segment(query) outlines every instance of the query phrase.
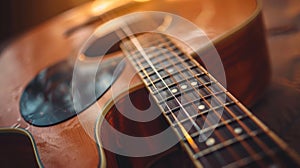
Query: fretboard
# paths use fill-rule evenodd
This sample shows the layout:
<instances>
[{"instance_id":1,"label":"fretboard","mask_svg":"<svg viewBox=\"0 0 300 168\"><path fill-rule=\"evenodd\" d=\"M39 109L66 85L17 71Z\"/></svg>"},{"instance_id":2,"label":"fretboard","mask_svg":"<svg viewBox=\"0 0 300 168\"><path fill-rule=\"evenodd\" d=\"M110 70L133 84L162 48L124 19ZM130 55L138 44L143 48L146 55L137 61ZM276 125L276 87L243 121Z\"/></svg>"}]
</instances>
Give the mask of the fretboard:
<instances>
[{"instance_id":1,"label":"fretboard","mask_svg":"<svg viewBox=\"0 0 300 168\"><path fill-rule=\"evenodd\" d=\"M255 117L200 65L188 54L187 54L166 36L159 34L147 34L133 36L123 41L122 48L125 53L143 81L160 108L163 114L181 140L184 147L188 152L196 165L201 165L204 167L239 167L243 166L258 167L281 167L285 166L289 167L293 167L297 165L295 153L286 147L286 144L281 140ZM136 42L132 42L133 37Z\"/></svg>"}]
</instances>

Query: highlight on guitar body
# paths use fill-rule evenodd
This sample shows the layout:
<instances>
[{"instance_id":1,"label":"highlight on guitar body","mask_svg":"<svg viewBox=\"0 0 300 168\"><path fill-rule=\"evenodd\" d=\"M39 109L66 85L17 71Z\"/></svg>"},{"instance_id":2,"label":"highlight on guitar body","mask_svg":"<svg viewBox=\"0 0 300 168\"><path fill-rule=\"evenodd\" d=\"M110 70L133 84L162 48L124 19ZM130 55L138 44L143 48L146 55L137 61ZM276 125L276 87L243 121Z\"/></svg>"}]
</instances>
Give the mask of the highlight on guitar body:
<instances>
[{"instance_id":1,"label":"highlight on guitar body","mask_svg":"<svg viewBox=\"0 0 300 168\"><path fill-rule=\"evenodd\" d=\"M0 102L1 113L0 120L0 143L6 151L1 153L0 166L9 167L21 165L11 162L18 158L25 167L87 167L132 168L190 167L300 167L300 157L292 148L255 116L246 106L250 106L259 100L270 79L269 58L264 35L260 1L250 0L241 1L235 0L222 1L190 0L185 1L173 0L150 1L128 0L122 2L112 1L96 1L79 6L50 20L17 38L1 53L0 62L1 73L0 94L3 98ZM5 95L11 95L13 89L13 98ZM18 152L14 159L13 152Z\"/></svg>"}]
</instances>

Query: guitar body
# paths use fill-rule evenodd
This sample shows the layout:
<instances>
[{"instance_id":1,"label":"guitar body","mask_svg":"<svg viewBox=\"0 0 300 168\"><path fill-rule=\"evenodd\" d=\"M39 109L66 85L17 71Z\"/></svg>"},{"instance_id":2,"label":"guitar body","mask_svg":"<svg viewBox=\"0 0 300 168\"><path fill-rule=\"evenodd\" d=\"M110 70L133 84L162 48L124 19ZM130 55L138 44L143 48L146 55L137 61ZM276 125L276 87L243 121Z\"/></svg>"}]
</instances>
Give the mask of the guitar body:
<instances>
[{"instance_id":1,"label":"guitar body","mask_svg":"<svg viewBox=\"0 0 300 168\"><path fill-rule=\"evenodd\" d=\"M112 94L118 95L120 107L125 100L124 96L129 94L132 98L134 104L142 109L148 106L148 102L141 102L141 97L149 95L138 75L133 77L127 94L128 87L124 84L135 71L128 62L123 72L113 85L119 86L113 92L109 90L95 103L80 114L59 124L45 127L41 127L30 125L21 117L19 102L24 89L27 85L41 70L67 58L70 54L77 55L71 51L78 49L100 23L96 23L82 28L66 38L65 33L73 27L83 22L88 18L94 4L90 3L67 12L33 29L15 40L0 54L0 94L1 98L0 107L0 127L7 127L15 126L25 128L33 135L42 162L45 167L93 167L107 165L107 167L166 167L166 165L177 165L183 163L188 167L192 166L187 156L178 145L159 155L142 158L132 158L120 156L98 147L94 135L96 131L95 124L99 125L99 129L105 132L105 128L101 127L101 121L96 121L101 111L111 125L129 134L140 135L151 135L165 128L168 124L161 117L148 124L130 122L115 109L115 102L111 100ZM137 2L126 12L121 11L121 15L132 11L155 10L169 12L179 15L193 22L205 31L213 42L220 55L224 65L227 81L227 89L247 106L255 102L268 83L270 76L268 55L265 42L260 4L255 0L246 0L242 2L238 0L221 1L201 0L188 0L184 2L176 1L163 1ZM107 60L120 56L120 51L103 58ZM134 133L128 128L136 127ZM126 111L125 105L121 110ZM111 140L113 144L118 142ZM152 147L149 145L145 150ZM97 107L101 108L100 112Z\"/></svg>"}]
</instances>

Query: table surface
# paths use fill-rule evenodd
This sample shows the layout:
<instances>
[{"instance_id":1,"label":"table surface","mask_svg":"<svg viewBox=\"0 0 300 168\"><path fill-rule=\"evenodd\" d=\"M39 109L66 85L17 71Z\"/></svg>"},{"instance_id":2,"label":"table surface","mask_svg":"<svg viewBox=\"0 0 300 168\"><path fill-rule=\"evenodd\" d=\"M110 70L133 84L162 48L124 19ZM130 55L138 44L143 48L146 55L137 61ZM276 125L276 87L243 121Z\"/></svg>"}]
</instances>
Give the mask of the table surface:
<instances>
[{"instance_id":1,"label":"table surface","mask_svg":"<svg viewBox=\"0 0 300 168\"><path fill-rule=\"evenodd\" d=\"M267 39L269 50L272 69L272 81L261 100L252 108L253 113L256 115L263 121L290 145L294 149L300 154L300 95L300 0L263 0L263 12L267 35Z\"/></svg>"}]
</instances>

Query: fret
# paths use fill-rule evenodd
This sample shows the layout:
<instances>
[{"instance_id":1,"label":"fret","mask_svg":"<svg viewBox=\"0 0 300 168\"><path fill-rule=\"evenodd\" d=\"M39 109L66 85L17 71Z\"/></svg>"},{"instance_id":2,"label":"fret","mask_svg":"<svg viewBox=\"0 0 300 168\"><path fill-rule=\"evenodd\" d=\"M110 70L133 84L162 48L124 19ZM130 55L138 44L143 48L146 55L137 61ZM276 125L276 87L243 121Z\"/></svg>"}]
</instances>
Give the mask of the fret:
<instances>
[{"instance_id":1,"label":"fret","mask_svg":"<svg viewBox=\"0 0 300 168\"><path fill-rule=\"evenodd\" d=\"M158 74L155 74L158 72L161 76L163 80L164 79L165 79L171 76L170 75L164 68L160 68L155 71L157 72L152 71L150 71L150 72L146 74L142 73L141 76L143 79L147 79L150 75L150 77ZM152 83L156 83L157 80L160 81L160 79L154 79L153 78Z\"/></svg>"},{"instance_id":2,"label":"fret","mask_svg":"<svg viewBox=\"0 0 300 168\"><path fill-rule=\"evenodd\" d=\"M173 54L169 52L165 49L153 47L149 48L145 48L144 50L147 55L148 58L154 65L159 63L160 62L173 60L172 61L182 60L180 61L189 61L189 58L187 57L178 57L178 56ZM134 60L135 62L139 62L141 64L147 64L147 62L143 57L138 51L135 51L131 52L131 57L135 59Z\"/></svg>"},{"instance_id":3,"label":"fret","mask_svg":"<svg viewBox=\"0 0 300 168\"><path fill-rule=\"evenodd\" d=\"M228 156L228 152L226 148L223 148L208 154L204 157L199 158L200 161L204 167L220 167L227 168L248 167L260 167L262 166L258 164L258 162L262 163L265 167L273 168L274 167L298 167L298 166L295 162L295 161L288 157L286 153L278 147L271 150L263 151L258 152L252 155L249 155L243 148L239 143L236 143L230 146L233 148L235 152L236 151L240 151L239 153L240 159L235 159L229 155ZM223 162L221 162L217 159L221 156L223 158ZM270 158L272 157L276 157L279 159L275 161ZM221 155L219 157L217 155L217 154Z\"/></svg>"},{"instance_id":4,"label":"fret","mask_svg":"<svg viewBox=\"0 0 300 168\"><path fill-rule=\"evenodd\" d=\"M209 112L213 112L213 110L218 110L222 109L223 110L224 105L227 106L233 104L233 102L228 102L223 105L215 107L214 107L210 109L205 110L201 112L191 116L192 119L196 120L196 121L202 128L204 120L199 121L198 118L199 118L203 115L205 115L209 113ZM232 122L236 120L237 119L242 119L248 116L245 114L241 114L243 115L240 115L235 118L230 117L226 117L222 116L225 120L220 123L213 125L213 127L217 126L221 126L230 122ZM187 122L188 120L189 119L184 119L179 121L181 123ZM197 136L199 133L195 134L190 136ZM180 123L174 123L174 125L178 125ZM175 113L176 111L176 114L178 109L172 113ZM224 115L228 115L229 114L224 114L225 112L222 114ZM166 114L168 114L171 112L166 112ZM202 131L206 132L205 131L204 128Z\"/></svg>"},{"instance_id":5,"label":"fret","mask_svg":"<svg viewBox=\"0 0 300 168\"><path fill-rule=\"evenodd\" d=\"M222 118L223 120L224 121L220 120L219 122L220 117L214 112L213 111L223 110L222 106L218 106L211 109L209 109L199 113L194 109L188 108L184 108L189 112L191 116L188 120L187 118L180 119L179 117L179 122L175 122L175 120L169 112L167 115L171 122L172 121L174 127L178 127L179 124L186 124L187 121L187 127L190 123L189 119L193 119L197 124L201 129L202 127L201 133L197 131L198 130L189 130L191 137L196 137L200 135L202 133L205 133L215 128L224 126L225 125L232 125L230 126L234 129L240 130L239 131L235 133L241 133L246 131L238 124L238 120L245 121L249 122L247 124L249 125L254 123L250 123L251 119L245 114L240 115L236 117L226 117L226 112L223 112ZM209 127L203 128L204 124L204 122L209 122ZM177 111L172 113L176 116L178 116L179 111ZM254 127L253 125L251 130L256 130L260 128L256 127ZM230 103L226 103L226 105L232 104ZM209 119L207 116L210 115ZM226 132L226 130L223 131Z\"/></svg>"},{"instance_id":6,"label":"fret","mask_svg":"<svg viewBox=\"0 0 300 168\"><path fill-rule=\"evenodd\" d=\"M140 41L143 47L148 48L154 46L158 47L159 48L166 48L166 44L168 46L174 45L174 43L173 42L168 40L169 41L164 41L166 42L162 43L155 38L144 38L140 39Z\"/></svg>"},{"instance_id":7,"label":"fret","mask_svg":"<svg viewBox=\"0 0 300 168\"><path fill-rule=\"evenodd\" d=\"M236 102L235 104L229 105L228 108L233 114L237 116L245 114L245 113L237 104ZM229 113L227 109L226 111L227 111L226 115L227 114Z\"/></svg>"},{"instance_id":8,"label":"fret","mask_svg":"<svg viewBox=\"0 0 300 168\"><path fill-rule=\"evenodd\" d=\"M194 80L191 76L190 78L190 82L186 81L186 79L182 80L181 80L177 83L169 83L169 85L168 86L164 86L157 90L153 91L153 94L156 95L159 93L163 92L167 90L167 88L175 86L179 87L179 85L183 85L183 84L187 86L187 89L182 89L181 92L176 94L177 95L181 93L182 94L190 91L194 91L199 93L203 96L205 96L210 95L215 93L207 90L204 86L209 86L215 83L215 82L212 81L201 84L200 84L195 88L197 89L193 88L196 87L191 84L195 81ZM165 97L164 101L170 99L170 97ZM198 97L200 97L199 95ZM201 77L201 74L200 75Z\"/></svg>"},{"instance_id":9,"label":"fret","mask_svg":"<svg viewBox=\"0 0 300 168\"><path fill-rule=\"evenodd\" d=\"M195 158L199 158L209 154L213 152L221 149L222 148L228 147L236 143L238 143L243 140L247 140L247 139L258 135L264 133L262 130L256 130L258 131L253 131L249 134L243 134L238 136L231 139L229 139L218 144L207 148L203 150L201 150L201 152L195 154L194 156ZM259 150L258 148L257 150Z\"/></svg>"},{"instance_id":10,"label":"fret","mask_svg":"<svg viewBox=\"0 0 300 168\"><path fill-rule=\"evenodd\" d=\"M164 70L164 73L163 71L162 73L163 69L157 69L162 72L159 74L163 75L162 78L165 79L173 77L177 75L179 75L176 78L180 77L180 73L186 74L185 75L186 78L181 78L178 80L174 82L180 83L184 82L182 81L190 80L190 81L196 78L200 78L203 75L205 75L205 73L201 73L193 74L188 73L189 70L187 69L183 69L185 70L179 71L173 70L173 72L168 72L168 70ZM152 72L146 75L144 74L140 75L145 79L150 75L156 74L156 72L152 73ZM156 79L151 82L154 84L160 82L162 82L161 79ZM197 68L195 67L190 67L193 68ZM166 74L167 73L169 74Z\"/></svg>"},{"instance_id":11,"label":"fret","mask_svg":"<svg viewBox=\"0 0 300 168\"><path fill-rule=\"evenodd\" d=\"M161 65L168 66L175 64L175 65L181 63L180 61L187 62L191 61L190 60L189 58L183 58L179 60L179 58L175 56L170 54L167 54L163 57L159 56L159 55L155 57L153 57L150 59L155 68L161 67ZM148 66L148 64L146 60L140 60L142 61L136 60L135 61L140 63L141 64L145 66L143 67ZM187 65L192 65L191 63L187 63Z\"/></svg>"},{"instance_id":12,"label":"fret","mask_svg":"<svg viewBox=\"0 0 300 168\"><path fill-rule=\"evenodd\" d=\"M199 68L195 65L193 65L186 67L188 68L181 70L183 71L176 71L176 69L174 69L174 65L169 65L165 67L160 67L155 69L158 71L163 71L167 73L169 73L169 75L172 75L172 72L177 73L181 72L188 71L188 69L192 69ZM142 78L148 77L146 76L148 75L151 75L157 73L151 69L153 68L149 67L147 68L139 69L138 67L138 70L141 74ZM147 75L146 74L144 74L143 70L146 70L147 74ZM200 73L203 74L204 74L204 72ZM179 62L178 64L180 64ZM176 64L175 65L176 67Z\"/></svg>"},{"instance_id":13,"label":"fret","mask_svg":"<svg viewBox=\"0 0 300 168\"><path fill-rule=\"evenodd\" d=\"M180 50L178 48L173 42L169 40L163 41L163 43L160 41L156 39L154 39L154 40L150 42L150 41L145 42L147 43L141 43L143 44L142 46L146 48L151 48L149 47L156 46L158 48L167 50L169 52L170 50L180 57L183 56L185 56L185 54ZM158 38L164 37L162 36Z\"/></svg>"},{"instance_id":14,"label":"fret","mask_svg":"<svg viewBox=\"0 0 300 168\"><path fill-rule=\"evenodd\" d=\"M182 101L182 106L184 107L189 106L193 104L199 104L199 100L200 101L204 99L209 99L213 96L211 95L207 95L201 98L199 98L199 96L194 92L193 91L193 89L190 89L190 91L192 91L193 92L188 92L186 94L192 99L188 101ZM174 108L164 112L166 113L164 114L172 113L170 112L175 112L180 109L179 108L179 107L175 108ZM163 104L163 103L172 99L174 97L168 97L167 99L163 100L160 102L159 103L159 104ZM181 95L177 94L179 95L174 95L180 98L178 99L180 100L185 99L183 98L181 99ZM217 92L219 93L214 93L217 95L224 94L224 92ZM213 107L217 109L218 108L224 106L223 105L219 106ZM223 104L226 105L230 105L230 103L234 103L233 102L227 102L228 104ZM209 111L210 110L205 110L201 112Z\"/></svg>"},{"instance_id":15,"label":"fret","mask_svg":"<svg viewBox=\"0 0 300 168\"><path fill-rule=\"evenodd\" d=\"M232 163L225 167L233 167L238 164L243 166L252 167L257 167L257 163L258 161L267 167L296 167L300 166L296 164L295 161L290 158L286 153L286 152L281 149L274 141L270 139L269 141L264 141L266 145L274 144L267 150L263 150L257 146L253 139L247 139L246 141L254 147L256 151L256 154L254 155L249 156L239 160ZM261 136L267 137L269 136L266 134L261 134L256 136L260 138ZM273 158L278 158L275 160L271 158Z\"/></svg>"},{"instance_id":16,"label":"fret","mask_svg":"<svg viewBox=\"0 0 300 168\"><path fill-rule=\"evenodd\" d=\"M151 72L152 72L157 73L155 72L154 72L152 68L150 67L145 67L141 68L137 67L136 68L139 73L139 74L143 75L145 70L147 74ZM136 66L138 66L137 64ZM163 69L162 68L162 70L163 70Z\"/></svg>"},{"instance_id":17,"label":"fret","mask_svg":"<svg viewBox=\"0 0 300 168\"><path fill-rule=\"evenodd\" d=\"M201 97L198 95L198 91L199 92L206 95L204 96L211 96L211 95L207 90L206 88L202 87L196 90L195 92L195 89L191 87L184 89L183 90L178 87L176 83L171 84L173 85L169 85L169 87L171 91L167 90L167 88L165 87L160 88L157 90L153 91L153 95L157 98L158 102L158 104L163 104L169 101L173 101L175 98L179 100L185 102L183 101L187 102L187 100L182 96L186 96L185 95L190 97L190 99L196 99L200 100ZM176 90L176 92L172 92L172 90ZM159 96L159 97L156 96L160 95Z\"/></svg>"},{"instance_id":18,"label":"fret","mask_svg":"<svg viewBox=\"0 0 300 168\"><path fill-rule=\"evenodd\" d=\"M272 161L270 164L270 160L268 156L269 155L266 155L265 151L261 151L263 152L260 152L250 156L245 155L245 154L241 156L242 159L235 161L233 161L229 164L223 167L226 168L244 167L259 167L259 164L258 166L257 161L263 162L261 161L265 160L269 160L265 163L266 167L276 167L276 166ZM279 152L279 149L272 149L274 150L269 150L269 154L270 152L273 156L274 155Z\"/></svg>"},{"instance_id":19,"label":"fret","mask_svg":"<svg viewBox=\"0 0 300 168\"><path fill-rule=\"evenodd\" d=\"M191 137L195 138L195 140L199 141L199 136L209 132L210 131L214 131L215 128L221 130L220 135L224 134L224 138L233 137L233 136L225 126L224 128L225 125L234 124L237 122L237 119L243 119L249 117L245 115L241 116L236 117L238 118L232 118L222 121L214 121L214 119L220 118L218 117L217 117L212 120L209 120L206 116L208 115L195 118L195 116L193 119L201 129L201 132L191 127L191 122L186 120L183 122L181 121L180 120L180 125L183 125L187 130ZM174 125L174 128L178 129L179 125L179 123L175 122L174 121L173 127ZM205 124L209 124L208 127L202 127L204 126L204 122L208 122ZM173 119L169 117L172 122ZM229 134L225 134L228 132L229 132ZM236 127L239 128L241 127Z\"/></svg>"},{"instance_id":20,"label":"fret","mask_svg":"<svg viewBox=\"0 0 300 168\"><path fill-rule=\"evenodd\" d=\"M203 134L207 132L212 130L212 129L216 128L216 131L219 131L223 138L228 139L228 138L232 138L236 135L243 133L247 133L246 132L239 123L238 120L239 120L245 123L250 129L250 131L256 131L261 129L252 121L250 117L245 114L242 114L242 115L235 117L226 118L223 116L224 121L214 122L211 123L217 123L206 128L203 128L204 123L204 119L200 117L197 115L198 118L195 118L195 116L193 116L197 124L201 125L201 129L202 127L201 133L199 132L190 131L190 134L192 138L198 139L201 134ZM230 133L227 127L224 126L229 125L234 129L234 133L235 134ZM236 133L235 129L236 129L240 130L237 132ZM189 122L186 120L182 122ZM178 125L178 123L173 125Z\"/></svg>"},{"instance_id":21,"label":"fret","mask_svg":"<svg viewBox=\"0 0 300 168\"><path fill-rule=\"evenodd\" d=\"M250 158L254 160L252 161L257 161L258 159L263 157L262 154L262 149L261 151L256 153L256 157L253 157L253 155L249 154L245 148L244 148L240 142L240 141L235 138L235 139L228 140L225 142L215 145L203 150L195 155L194 154L194 158L199 160L205 168L206 167L225 167L229 165L228 167L233 166L231 164L237 161L241 161L241 162L237 163L237 167L242 167L246 165L248 163L242 162L245 158ZM253 141L253 137L257 136L255 135L263 134L263 131L255 131L257 132L252 132L252 136L247 134L240 135L239 138L242 141L248 140ZM220 157L224 158L224 162L218 162L218 158ZM239 156L234 156L229 152L234 152ZM275 150L277 149L272 149Z\"/></svg>"}]
</instances>

